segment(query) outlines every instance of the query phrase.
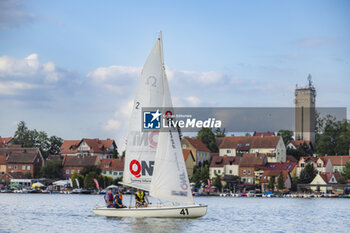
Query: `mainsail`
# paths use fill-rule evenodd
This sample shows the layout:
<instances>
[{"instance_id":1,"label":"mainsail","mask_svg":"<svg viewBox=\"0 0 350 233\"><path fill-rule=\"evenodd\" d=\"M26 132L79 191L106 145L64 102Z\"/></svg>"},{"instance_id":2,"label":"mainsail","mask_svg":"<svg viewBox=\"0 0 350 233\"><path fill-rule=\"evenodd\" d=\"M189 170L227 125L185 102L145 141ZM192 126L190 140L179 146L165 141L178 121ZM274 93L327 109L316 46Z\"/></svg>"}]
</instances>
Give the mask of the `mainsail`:
<instances>
[{"instance_id":1,"label":"mainsail","mask_svg":"<svg viewBox=\"0 0 350 233\"><path fill-rule=\"evenodd\" d=\"M153 176L150 189L150 195L159 199L166 201L190 204L194 204L186 168L180 142L178 132L176 128L168 128L167 130L159 133L157 150L155 158L155 162ZM172 102L167 80L164 69L163 70L163 83L164 93L162 106L163 111L165 109L169 111L172 109ZM162 44L160 45L162 62L163 62L162 49Z\"/></svg>"},{"instance_id":2,"label":"mainsail","mask_svg":"<svg viewBox=\"0 0 350 233\"><path fill-rule=\"evenodd\" d=\"M150 188L150 183L152 178L154 159L156 153L158 134L157 132L142 132L142 107L157 107L162 106L164 93L163 85L163 68L161 50L161 41L158 39L144 65L134 101L132 113L129 125L129 131L127 141L123 179L123 184L148 191Z\"/></svg>"}]
</instances>

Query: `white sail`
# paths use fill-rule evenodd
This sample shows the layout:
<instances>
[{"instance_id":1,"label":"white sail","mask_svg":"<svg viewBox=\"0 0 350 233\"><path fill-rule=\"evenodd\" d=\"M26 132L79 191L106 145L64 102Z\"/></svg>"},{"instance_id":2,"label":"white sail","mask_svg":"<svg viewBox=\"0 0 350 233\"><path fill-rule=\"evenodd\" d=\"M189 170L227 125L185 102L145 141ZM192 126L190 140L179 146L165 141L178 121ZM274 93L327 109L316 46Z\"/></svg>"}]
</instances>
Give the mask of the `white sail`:
<instances>
[{"instance_id":1,"label":"white sail","mask_svg":"<svg viewBox=\"0 0 350 233\"><path fill-rule=\"evenodd\" d=\"M150 191L150 195L159 199L166 201L190 204L194 204L186 168L182 151L178 132L176 128L170 128L166 131L159 133L157 152L156 152L153 176ZM163 75L164 93L162 105L163 109L172 108L172 101L165 72L163 69ZM162 45L160 45L160 49L162 49ZM161 57L163 58L161 50Z\"/></svg>"},{"instance_id":2,"label":"white sail","mask_svg":"<svg viewBox=\"0 0 350 233\"><path fill-rule=\"evenodd\" d=\"M154 132L142 132L142 107L158 107L162 106L164 93L163 86L163 67L161 55L161 43L159 38L155 44L143 68L137 90L135 98L131 117L129 125L129 131L127 141L123 179L123 184L148 191L150 188L150 183L152 178L154 159L156 152L158 136L158 133Z\"/></svg>"}]
</instances>

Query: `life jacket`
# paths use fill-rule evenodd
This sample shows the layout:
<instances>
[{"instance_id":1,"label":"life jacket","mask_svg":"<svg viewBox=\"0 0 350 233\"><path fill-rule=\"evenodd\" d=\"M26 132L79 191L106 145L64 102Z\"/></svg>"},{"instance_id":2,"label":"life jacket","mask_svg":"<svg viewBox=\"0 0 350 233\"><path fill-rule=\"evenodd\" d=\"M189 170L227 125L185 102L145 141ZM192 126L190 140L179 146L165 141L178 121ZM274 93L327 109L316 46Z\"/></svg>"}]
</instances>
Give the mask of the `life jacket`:
<instances>
[{"instance_id":1,"label":"life jacket","mask_svg":"<svg viewBox=\"0 0 350 233\"><path fill-rule=\"evenodd\" d=\"M110 194L108 192L105 198L106 202L109 203L113 203L113 194Z\"/></svg>"},{"instance_id":2,"label":"life jacket","mask_svg":"<svg viewBox=\"0 0 350 233\"><path fill-rule=\"evenodd\" d=\"M143 202L144 200L144 194L141 190L140 194L138 191L136 194L138 201Z\"/></svg>"},{"instance_id":3,"label":"life jacket","mask_svg":"<svg viewBox=\"0 0 350 233\"><path fill-rule=\"evenodd\" d=\"M116 203L121 204L122 204L123 198L123 196L121 195L116 195L115 199L116 201Z\"/></svg>"}]
</instances>

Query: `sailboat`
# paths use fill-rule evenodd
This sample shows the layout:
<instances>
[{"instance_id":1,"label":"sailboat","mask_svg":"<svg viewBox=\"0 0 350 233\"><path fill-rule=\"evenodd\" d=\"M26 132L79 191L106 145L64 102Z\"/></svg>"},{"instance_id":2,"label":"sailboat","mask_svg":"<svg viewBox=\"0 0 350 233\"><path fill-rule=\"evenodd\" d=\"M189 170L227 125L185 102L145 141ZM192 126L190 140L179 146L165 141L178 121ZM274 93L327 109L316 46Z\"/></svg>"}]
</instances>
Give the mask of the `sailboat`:
<instances>
[{"instance_id":1,"label":"sailboat","mask_svg":"<svg viewBox=\"0 0 350 233\"><path fill-rule=\"evenodd\" d=\"M162 36L160 31L159 36L153 48L144 65L137 89L130 121L127 141L123 179L122 184L130 187L148 191L150 196L165 202L161 204L151 204L146 207L142 207L130 206L126 208L117 208L97 207L93 209L95 215L113 217L130 217L141 218L150 217L173 218L195 218L204 216L207 211L207 205L195 204L191 191L189 181L181 147L178 131L175 127L170 127L163 131L157 130L146 131L141 130L146 126L142 124L145 114L152 114L152 120L159 121L162 113L158 110L167 109L172 109L172 102L165 70L163 58ZM146 112L142 110L145 108L158 108L153 112Z\"/></svg>"}]
</instances>

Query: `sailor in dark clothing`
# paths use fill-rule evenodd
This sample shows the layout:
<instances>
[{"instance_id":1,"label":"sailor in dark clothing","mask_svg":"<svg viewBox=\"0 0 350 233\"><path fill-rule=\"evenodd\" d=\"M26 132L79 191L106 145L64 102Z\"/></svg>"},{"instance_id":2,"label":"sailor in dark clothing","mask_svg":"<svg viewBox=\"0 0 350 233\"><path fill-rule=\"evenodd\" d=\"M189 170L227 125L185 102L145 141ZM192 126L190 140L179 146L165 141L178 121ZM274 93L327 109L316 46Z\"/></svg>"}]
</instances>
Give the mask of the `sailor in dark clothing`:
<instances>
[{"instance_id":1,"label":"sailor in dark clothing","mask_svg":"<svg viewBox=\"0 0 350 233\"><path fill-rule=\"evenodd\" d=\"M112 189L108 189L108 191L105 197L106 205L107 203L107 208L113 208L113 200L114 200L113 196Z\"/></svg>"}]
</instances>

